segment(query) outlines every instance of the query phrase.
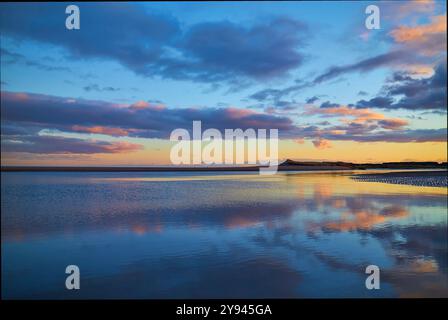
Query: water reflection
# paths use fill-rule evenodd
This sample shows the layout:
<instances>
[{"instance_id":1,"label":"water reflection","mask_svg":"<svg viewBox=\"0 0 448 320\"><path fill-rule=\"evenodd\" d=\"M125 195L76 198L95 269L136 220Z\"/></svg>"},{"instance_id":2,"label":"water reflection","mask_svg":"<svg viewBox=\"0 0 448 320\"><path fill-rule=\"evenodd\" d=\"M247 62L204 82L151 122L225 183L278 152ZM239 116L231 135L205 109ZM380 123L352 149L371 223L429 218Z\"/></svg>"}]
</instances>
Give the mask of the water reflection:
<instances>
[{"instance_id":1,"label":"water reflection","mask_svg":"<svg viewBox=\"0 0 448 320\"><path fill-rule=\"evenodd\" d=\"M333 173L286 173L270 177L253 174L165 173L2 173L2 291L5 298L190 298L341 297L383 297L448 296L447 275L447 189L354 181L347 172ZM78 264L82 271L83 289L75 293L63 289L67 264ZM376 263L381 269L381 290L365 290L365 266Z\"/></svg>"}]
</instances>

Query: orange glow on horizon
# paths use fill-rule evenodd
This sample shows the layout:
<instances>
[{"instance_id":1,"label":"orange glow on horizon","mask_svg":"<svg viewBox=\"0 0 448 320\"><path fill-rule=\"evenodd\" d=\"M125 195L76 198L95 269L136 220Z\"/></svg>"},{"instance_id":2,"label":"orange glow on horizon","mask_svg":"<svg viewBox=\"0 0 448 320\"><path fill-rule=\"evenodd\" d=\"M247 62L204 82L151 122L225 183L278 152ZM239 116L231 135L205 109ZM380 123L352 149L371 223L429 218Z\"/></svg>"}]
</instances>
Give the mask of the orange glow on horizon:
<instances>
[{"instance_id":1,"label":"orange glow on horizon","mask_svg":"<svg viewBox=\"0 0 448 320\"><path fill-rule=\"evenodd\" d=\"M297 142L293 140L281 140L279 144L279 160L292 159L301 161L340 161L358 163L376 163L400 161L428 161L447 162L447 142L403 143L337 141L333 141L329 144L325 143L326 148L316 148L312 141L306 140ZM117 153L84 155L70 154L45 155L33 154L11 154L3 153L1 161L2 166L15 165L33 165L56 166L60 165L75 166L100 166L171 165L169 157L172 142L165 140L160 140L143 145L144 149L140 150L136 149L129 152Z\"/></svg>"}]
</instances>

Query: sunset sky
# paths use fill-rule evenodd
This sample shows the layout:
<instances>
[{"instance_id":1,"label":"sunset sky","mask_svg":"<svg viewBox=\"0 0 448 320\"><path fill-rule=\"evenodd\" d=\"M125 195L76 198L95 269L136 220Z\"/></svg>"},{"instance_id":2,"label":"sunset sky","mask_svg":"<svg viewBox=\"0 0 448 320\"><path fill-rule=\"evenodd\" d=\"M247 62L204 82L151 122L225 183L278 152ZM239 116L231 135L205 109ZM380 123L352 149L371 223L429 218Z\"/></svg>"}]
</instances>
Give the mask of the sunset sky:
<instances>
[{"instance_id":1,"label":"sunset sky","mask_svg":"<svg viewBox=\"0 0 448 320\"><path fill-rule=\"evenodd\" d=\"M170 164L169 152L173 142L168 141L171 130L179 128L191 129L193 120L201 120L203 128L232 129L279 129L280 140L279 159L314 160L335 160L355 162L416 161L447 161L446 1L392 2L351 2L308 2L108 3L80 3L81 30L66 30L65 4L0 4L1 56L1 165L147 165ZM381 11L381 29L367 30L365 9L368 4L377 4Z\"/></svg>"}]
</instances>

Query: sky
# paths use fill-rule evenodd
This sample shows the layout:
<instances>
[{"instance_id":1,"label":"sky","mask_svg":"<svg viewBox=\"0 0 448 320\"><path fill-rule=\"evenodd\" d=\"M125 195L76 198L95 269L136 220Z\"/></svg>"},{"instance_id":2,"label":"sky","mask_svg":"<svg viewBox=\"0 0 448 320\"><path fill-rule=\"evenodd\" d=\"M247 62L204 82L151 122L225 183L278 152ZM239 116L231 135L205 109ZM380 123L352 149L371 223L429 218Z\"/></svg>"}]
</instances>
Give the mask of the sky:
<instances>
[{"instance_id":1,"label":"sky","mask_svg":"<svg viewBox=\"0 0 448 320\"><path fill-rule=\"evenodd\" d=\"M74 3L80 8L80 30L68 30L65 26L67 3L0 3L1 91L1 165L170 165L170 133L177 128L191 129L193 120L200 120L204 129L279 129L279 159L364 162L413 161L447 161L446 1L423 1L273 2L178 2ZM380 10L380 29L366 29L366 6L376 4Z\"/></svg>"}]
</instances>

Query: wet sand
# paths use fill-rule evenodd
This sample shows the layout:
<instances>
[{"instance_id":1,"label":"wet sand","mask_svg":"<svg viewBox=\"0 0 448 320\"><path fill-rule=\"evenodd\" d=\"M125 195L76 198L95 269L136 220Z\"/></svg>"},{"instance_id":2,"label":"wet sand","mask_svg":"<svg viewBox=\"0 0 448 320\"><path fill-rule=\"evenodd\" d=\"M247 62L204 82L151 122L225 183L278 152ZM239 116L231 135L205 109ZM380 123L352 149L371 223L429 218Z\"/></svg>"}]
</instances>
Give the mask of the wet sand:
<instances>
[{"instance_id":1,"label":"wet sand","mask_svg":"<svg viewBox=\"0 0 448 320\"><path fill-rule=\"evenodd\" d=\"M359 174L352 177L355 180L369 182L378 182L395 184L412 185L417 186L440 187L448 187L448 179L446 170L441 170L439 171L420 171L398 172L377 173L373 174Z\"/></svg>"},{"instance_id":2,"label":"wet sand","mask_svg":"<svg viewBox=\"0 0 448 320\"><path fill-rule=\"evenodd\" d=\"M114 167L68 167L62 166L58 167L32 166L8 166L4 167L1 167L1 171L8 172L212 172L217 171L221 172L232 171L237 172L254 171L258 171L263 167L257 166L240 166L228 167L212 166L208 167L204 166L190 167L185 166L147 167L122 167L118 166ZM278 166L278 171L321 171L344 170L353 170L353 168L342 166L324 165L320 166L318 165L282 166Z\"/></svg>"}]
</instances>

